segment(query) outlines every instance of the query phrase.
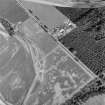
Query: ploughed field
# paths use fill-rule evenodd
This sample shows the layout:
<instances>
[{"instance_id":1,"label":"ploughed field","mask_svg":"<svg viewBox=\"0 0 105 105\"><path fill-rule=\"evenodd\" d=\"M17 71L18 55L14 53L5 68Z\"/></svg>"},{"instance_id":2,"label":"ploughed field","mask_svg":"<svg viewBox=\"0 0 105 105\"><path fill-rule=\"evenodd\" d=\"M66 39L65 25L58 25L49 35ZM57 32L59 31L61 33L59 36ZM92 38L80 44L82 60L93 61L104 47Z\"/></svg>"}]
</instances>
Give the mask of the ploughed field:
<instances>
[{"instance_id":1,"label":"ploughed field","mask_svg":"<svg viewBox=\"0 0 105 105\"><path fill-rule=\"evenodd\" d=\"M88 9L70 9L70 8L65 12L66 9L62 8L60 9L59 7L59 10L72 20L78 27L64 37L60 40L70 51L76 51L75 55L94 73L99 77L97 80L96 78L88 84L82 89L78 92L70 99L64 104L62 105L71 105L69 104L76 105L94 105L104 104L105 84L105 63L105 30L104 32L105 26L105 8L103 7L104 8ZM74 13L73 15L71 14ZM80 15L75 15L78 14ZM74 12L75 11L77 12Z\"/></svg>"},{"instance_id":2,"label":"ploughed field","mask_svg":"<svg viewBox=\"0 0 105 105\"><path fill-rule=\"evenodd\" d=\"M78 16L77 15L77 19L72 20L79 26L67 35L61 39L61 42L69 49L73 49L77 52L76 55L87 67L91 69L91 71L95 73L97 75L102 75L103 72L104 74L105 64L105 41L105 30L104 32L105 26L105 16L104 11L105 13L105 8L103 7L104 8L94 9L87 10Z\"/></svg>"}]
</instances>

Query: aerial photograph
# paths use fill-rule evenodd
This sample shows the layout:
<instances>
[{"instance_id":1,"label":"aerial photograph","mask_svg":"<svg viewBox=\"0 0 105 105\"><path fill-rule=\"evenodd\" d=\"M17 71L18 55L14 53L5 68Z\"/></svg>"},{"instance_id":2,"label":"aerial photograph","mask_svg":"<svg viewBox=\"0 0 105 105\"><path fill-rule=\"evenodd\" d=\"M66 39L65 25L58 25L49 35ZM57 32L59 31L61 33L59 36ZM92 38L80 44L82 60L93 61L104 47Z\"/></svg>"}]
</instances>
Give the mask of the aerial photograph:
<instances>
[{"instance_id":1,"label":"aerial photograph","mask_svg":"<svg viewBox=\"0 0 105 105\"><path fill-rule=\"evenodd\" d=\"M0 105L105 105L105 0L0 0Z\"/></svg>"}]
</instances>

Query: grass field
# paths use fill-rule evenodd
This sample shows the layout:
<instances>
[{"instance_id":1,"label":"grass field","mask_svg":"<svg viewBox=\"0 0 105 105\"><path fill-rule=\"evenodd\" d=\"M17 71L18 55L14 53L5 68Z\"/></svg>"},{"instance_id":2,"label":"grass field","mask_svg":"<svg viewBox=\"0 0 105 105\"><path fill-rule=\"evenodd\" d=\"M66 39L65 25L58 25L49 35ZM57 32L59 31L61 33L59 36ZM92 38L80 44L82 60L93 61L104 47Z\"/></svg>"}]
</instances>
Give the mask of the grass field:
<instances>
[{"instance_id":1,"label":"grass field","mask_svg":"<svg viewBox=\"0 0 105 105\"><path fill-rule=\"evenodd\" d=\"M0 16L2 16L6 18L12 22L15 23L19 21L23 21L22 22L26 20L28 17L27 13L20 7L16 4L16 0L0 0Z\"/></svg>"}]
</instances>

